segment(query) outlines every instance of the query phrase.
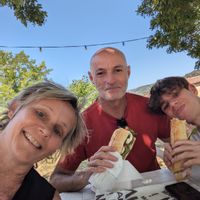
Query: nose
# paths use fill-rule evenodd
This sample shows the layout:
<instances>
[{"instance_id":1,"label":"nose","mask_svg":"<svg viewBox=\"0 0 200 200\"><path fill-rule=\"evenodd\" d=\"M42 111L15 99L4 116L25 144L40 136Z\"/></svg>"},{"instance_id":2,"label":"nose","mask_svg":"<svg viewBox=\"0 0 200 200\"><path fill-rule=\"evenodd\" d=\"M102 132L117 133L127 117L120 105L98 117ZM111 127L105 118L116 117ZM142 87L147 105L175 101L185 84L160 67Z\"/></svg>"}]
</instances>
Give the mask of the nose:
<instances>
[{"instance_id":1,"label":"nose","mask_svg":"<svg viewBox=\"0 0 200 200\"><path fill-rule=\"evenodd\" d=\"M43 127L38 127L39 131L39 132L42 136L46 138L50 137L50 132L47 128Z\"/></svg>"},{"instance_id":2,"label":"nose","mask_svg":"<svg viewBox=\"0 0 200 200\"><path fill-rule=\"evenodd\" d=\"M115 82L115 77L112 73L108 73L106 77L106 83L110 85L114 84Z\"/></svg>"},{"instance_id":3,"label":"nose","mask_svg":"<svg viewBox=\"0 0 200 200\"><path fill-rule=\"evenodd\" d=\"M177 99L174 99L170 101L170 107L171 107L173 112L175 112L177 107L178 103Z\"/></svg>"}]
</instances>

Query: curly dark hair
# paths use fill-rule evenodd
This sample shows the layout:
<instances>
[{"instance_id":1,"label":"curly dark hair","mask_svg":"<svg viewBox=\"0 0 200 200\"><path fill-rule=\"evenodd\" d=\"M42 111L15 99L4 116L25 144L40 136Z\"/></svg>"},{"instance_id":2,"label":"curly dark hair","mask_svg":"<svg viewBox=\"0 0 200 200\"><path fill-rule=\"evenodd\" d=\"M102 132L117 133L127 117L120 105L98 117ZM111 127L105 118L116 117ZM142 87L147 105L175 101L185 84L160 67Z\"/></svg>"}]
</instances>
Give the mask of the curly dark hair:
<instances>
[{"instance_id":1,"label":"curly dark hair","mask_svg":"<svg viewBox=\"0 0 200 200\"><path fill-rule=\"evenodd\" d=\"M187 89L189 88L189 82L183 77L175 76L171 76L173 77L167 77L156 81L156 82L152 87L150 91L149 107L153 112L158 113L163 113L163 111L161 109L161 96L164 94L171 94L174 90L179 91L184 88Z\"/></svg>"}]
</instances>

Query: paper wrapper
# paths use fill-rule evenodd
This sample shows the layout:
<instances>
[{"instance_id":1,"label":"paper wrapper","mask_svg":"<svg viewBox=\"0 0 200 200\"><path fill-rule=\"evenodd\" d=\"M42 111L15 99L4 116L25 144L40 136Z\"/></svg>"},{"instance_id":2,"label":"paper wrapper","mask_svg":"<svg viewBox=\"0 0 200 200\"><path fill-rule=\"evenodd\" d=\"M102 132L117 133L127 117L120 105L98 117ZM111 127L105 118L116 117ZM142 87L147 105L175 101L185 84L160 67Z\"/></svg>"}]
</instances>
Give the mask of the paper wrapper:
<instances>
[{"instance_id":1,"label":"paper wrapper","mask_svg":"<svg viewBox=\"0 0 200 200\"><path fill-rule=\"evenodd\" d=\"M132 181L135 180L143 179L139 172L131 165L129 161L125 160L123 160L121 156L118 152L114 152L113 155L117 157L118 161L114 163L114 167L110 169L107 169L105 172L101 173L96 173L91 176L89 180L92 186L93 191L97 193L112 192L120 190L125 190L132 189Z\"/></svg>"},{"instance_id":2,"label":"paper wrapper","mask_svg":"<svg viewBox=\"0 0 200 200\"><path fill-rule=\"evenodd\" d=\"M166 192L165 187L165 185L170 184L172 183L166 183L164 184L150 185L137 188L133 188L132 190L120 190L116 192L107 192L103 194L96 194L95 197L96 200L165 200L174 200L174 199L170 194Z\"/></svg>"}]
</instances>

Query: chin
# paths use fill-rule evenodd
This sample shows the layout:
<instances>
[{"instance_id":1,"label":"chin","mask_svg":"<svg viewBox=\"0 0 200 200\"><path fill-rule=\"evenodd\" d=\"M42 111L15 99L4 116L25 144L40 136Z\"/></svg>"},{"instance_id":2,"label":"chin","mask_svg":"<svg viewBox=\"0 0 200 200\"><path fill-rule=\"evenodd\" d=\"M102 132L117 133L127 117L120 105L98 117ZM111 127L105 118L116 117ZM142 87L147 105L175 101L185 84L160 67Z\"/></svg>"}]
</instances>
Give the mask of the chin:
<instances>
[{"instance_id":1,"label":"chin","mask_svg":"<svg viewBox=\"0 0 200 200\"><path fill-rule=\"evenodd\" d=\"M106 99L108 101L116 101L122 98L123 97L115 97L111 96L113 97L107 97L103 98Z\"/></svg>"},{"instance_id":2,"label":"chin","mask_svg":"<svg viewBox=\"0 0 200 200\"><path fill-rule=\"evenodd\" d=\"M122 94L116 93L118 94L114 93L116 94L108 94L104 96L104 100L105 99L109 101L111 101L120 100L122 98L124 98L122 97L126 94Z\"/></svg>"}]
</instances>

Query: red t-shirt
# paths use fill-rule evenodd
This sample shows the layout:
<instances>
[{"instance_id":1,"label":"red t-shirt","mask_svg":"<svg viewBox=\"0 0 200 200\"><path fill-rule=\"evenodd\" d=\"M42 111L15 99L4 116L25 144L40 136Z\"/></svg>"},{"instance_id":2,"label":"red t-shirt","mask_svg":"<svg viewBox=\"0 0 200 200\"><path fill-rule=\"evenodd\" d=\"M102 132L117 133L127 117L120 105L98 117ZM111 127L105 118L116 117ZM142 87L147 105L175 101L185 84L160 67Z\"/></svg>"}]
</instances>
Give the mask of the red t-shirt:
<instances>
[{"instance_id":1,"label":"red t-shirt","mask_svg":"<svg viewBox=\"0 0 200 200\"><path fill-rule=\"evenodd\" d=\"M125 111L124 117L129 127L137 133L136 141L133 148L129 154L126 159L130 161L139 172L144 172L159 169L159 166L156 157L156 153L155 142L157 138L169 138L169 119L164 115L158 115L151 112L148 108L148 98L134 94L126 93L127 103L127 107ZM96 100L93 104L84 111L84 116L85 122L89 132L89 139L88 139L76 149L74 154L66 156L64 160L60 161L60 166L68 170L76 170L79 164L84 160L90 158L93 154L97 152L101 146L106 146L109 142L113 132L117 128L117 119L102 110L97 101Z\"/></svg>"}]
</instances>

